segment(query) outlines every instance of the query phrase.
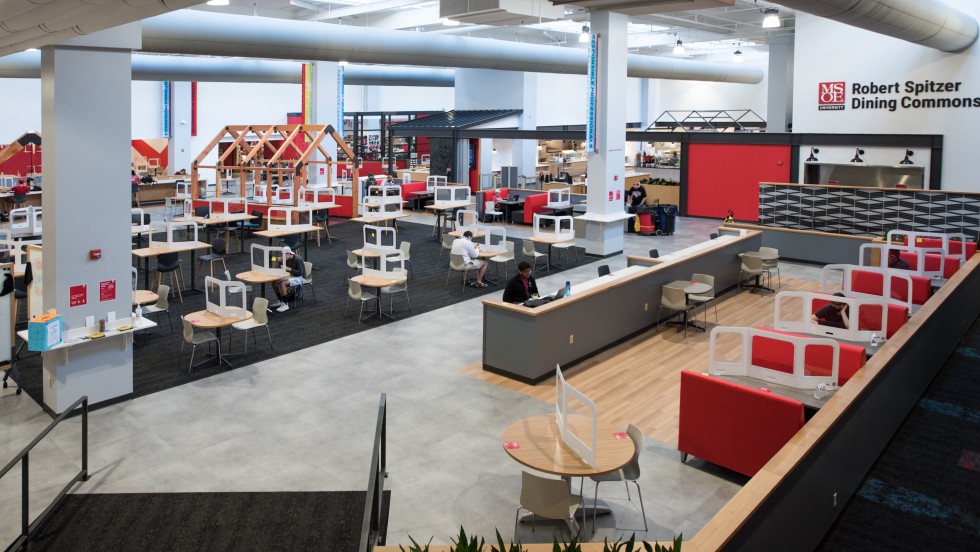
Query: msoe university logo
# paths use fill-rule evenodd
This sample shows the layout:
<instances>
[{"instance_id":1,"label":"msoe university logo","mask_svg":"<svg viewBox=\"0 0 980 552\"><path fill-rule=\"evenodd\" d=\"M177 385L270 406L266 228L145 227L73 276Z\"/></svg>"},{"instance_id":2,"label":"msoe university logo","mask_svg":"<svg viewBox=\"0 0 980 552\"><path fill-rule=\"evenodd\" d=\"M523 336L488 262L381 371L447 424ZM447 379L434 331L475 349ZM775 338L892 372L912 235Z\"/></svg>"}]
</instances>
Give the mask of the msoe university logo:
<instances>
[{"instance_id":1,"label":"msoe university logo","mask_svg":"<svg viewBox=\"0 0 980 552\"><path fill-rule=\"evenodd\" d=\"M819 82L818 101L818 110L845 110L845 82Z\"/></svg>"}]
</instances>

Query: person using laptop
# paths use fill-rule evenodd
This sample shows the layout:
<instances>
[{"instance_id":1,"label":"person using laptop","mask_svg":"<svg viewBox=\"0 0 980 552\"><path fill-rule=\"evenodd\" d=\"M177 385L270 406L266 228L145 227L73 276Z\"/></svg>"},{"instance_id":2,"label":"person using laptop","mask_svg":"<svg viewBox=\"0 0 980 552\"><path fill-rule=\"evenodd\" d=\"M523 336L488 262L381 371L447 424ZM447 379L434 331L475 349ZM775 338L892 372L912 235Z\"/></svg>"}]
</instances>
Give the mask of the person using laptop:
<instances>
[{"instance_id":1,"label":"person using laptop","mask_svg":"<svg viewBox=\"0 0 980 552\"><path fill-rule=\"evenodd\" d=\"M525 261L521 261L518 265L518 270L517 275L509 281L505 288L503 295L503 301L510 303L523 303L527 300L538 295L538 290L535 280L532 275L532 268L529 262Z\"/></svg>"},{"instance_id":2,"label":"person using laptop","mask_svg":"<svg viewBox=\"0 0 980 552\"><path fill-rule=\"evenodd\" d=\"M476 282L472 284L475 287L486 288L487 284L483 282L483 278L488 266L479 256L477 249L472 242L472 232L468 230L463 233L463 236L454 240L451 249L451 254L459 255L463 257L466 268L474 268L478 269L477 278Z\"/></svg>"}]
</instances>

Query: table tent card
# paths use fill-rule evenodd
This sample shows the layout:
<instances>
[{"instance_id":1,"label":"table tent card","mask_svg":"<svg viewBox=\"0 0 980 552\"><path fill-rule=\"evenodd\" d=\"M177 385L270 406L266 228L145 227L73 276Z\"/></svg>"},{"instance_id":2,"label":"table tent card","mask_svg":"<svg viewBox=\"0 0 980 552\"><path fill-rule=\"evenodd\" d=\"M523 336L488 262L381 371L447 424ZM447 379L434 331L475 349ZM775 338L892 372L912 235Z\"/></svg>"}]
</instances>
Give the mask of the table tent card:
<instances>
[{"instance_id":1,"label":"table tent card","mask_svg":"<svg viewBox=\"0 0 980 552\"><path fill-rule=\"evenodd\" d=\"M244 282L236 281L227 281L205 276L206 307L207 311L222 317L245 319L247 310L246 305L247 299L246 286Z\"/></svg>"},{"instance_id":2,"label":"table tent card","mask_svg":"<svg viewBox=\"0 0 980 552\"><path fill-rule=\"evenodd\" d=\"M131 208L131 225L133 230L147 231L150 229L149 218L143 209L139 208Z\"/></svg>"},{"instance_id":3,"label":"table tent card","mask_svg":"<svg viewBox=\"0 0 980 552\"><path fill-rule=\"evenodd\" d=\"M190 246L198 242L198 228L196 223L192 221L152 221L149 239L149 247L154 248L169 248L183 246Z\"/></svg>"},{"instance_id":4,"label":"table tent card","mask_svg":"<svg viewBox=\"0 0 980 552\"><path fill-rule=\"evenodd\" d=\"M546 237L553 238L557 240L573 240L575 236L573 225L573 217L569 216L553 216L549 215L535 214L534 219L533 233L535 237Z\"/></svg>"},{"instance_id":5,"label":"table tent card","mask_svg":"<svg viewBox=\"0 0 980 552\"><path fill-rule=\"evenodd\" d=\"M832 338L794 336L748 327L719 327L712 328L710 338L709 361L709 373L713 375L750 377L763 383L771 383L804 390L815 390L819 384L837 386L840 350L839 342ZM792 371L752 364L752 348L757 338L773 340L785 343L793 349L793 362ZM805 362L809 348L831 348L832 370L831 375L808 375ZM819 354L817 350L810 354Z\"/></svg>"},{"instance_id":6,"label":"table tent card","mask_svg":"<svg viewBox=\"0 0 980 552\"><path fill-rule=\"evenodd\" d=\"M552 189L548 191L548 197L546 207L551 209L571 207L570 188L561 188L559 189Z\"/></svg>"},{"instance_id":7,"label":"table tent card","mask_svg":"<svg viewBox=\"0 0 980 552\"><path fill-rule=\"evenodd\" d=\"M286 277L286 271L282 264L282 246L265 246L257 244L252 244L250 249L251 261L251 271L258 274L273 276L279 276Z\"/></svg>"},{"instance_id":8,"label":"table tent card","mask_svg":"<svg viewBox=\"0 0 980 552\"><path fill-rule=\"evenodd\" d=\"M362 230L363 236L363 247L391 251L397 250L397 232L395 228L384 227L369 225L364 225Z\"/></svg>"},{"instance_id":9,"label":"table tent card","mask_svg":"<svg viewBox=\"0 0 980 552\"><path fill-rule=\"evenodd\" d=\"M448 178L445 176L428 176L426 179L426 191L432 192L438 186L446 186L448 183Z\"/></svg>"},{"instance_id":10,"label":"table tent card","mask_svg":"<svg viewBox=\"0 0 980 552\"><path fill-rule=\"evenodd\" d=\"M822 336L826 336L847 341L866 343L880 343L885 341L889 324L889 300L882 298L851 298L813 292L781 291L775 296L775 314L773 327L778 330ZM850 328L841 328L819 324L810 318L814 314L829 302L846 303Z\"/></svg>"},{"instance_id":11,"label":"table tent card","mask_svg":"<svg viewBox=\"0 0 980 552\"><path fill-rule=\"evenodd\" d=\"M506 252L506 228L502 226L494 226L480 225L478 229L484 232L481 249L485 251L495 251Z\"/></svg>"},{"instance_id":12,"label":"table tent card","mask_svg":"<svg viewBox=\"0 0 980 552\"><path fill-rule=\"evenodd\" d=\"M267 226L268 230L289 230L296 225L307 225L312 224L313 216L313 210L311 206L308 205L299 207L270 207L267 212Z\"/></svg>"},{"instance_id":13,"label":"table tent card","mask_svg":"<svg viewBox=\"0 0 980 552\"><path fill-rule=\"evenodd\" d=\"M378 259L377 268L371 268L372 263L366 261L363 266L362 275L386 279L401 279L405 277L404 257L402 251L396 251L388 255L382 254ZM362 258L362 262L368 259Z\"/></svg>"},{"instance_id":14,"label":"table tent card","mask_svg":"<svg viewBox=\"0 0 980 552\"><path fill-rule=\"evenodd\" d=\"M459 231L464 231L469 230L474 232L479 229L479 223L480 219L478 211L466 209L461 209L456 212L456 229Z\"/></svg>"},{"instance_id":15,"label":"table tent card","mask_svg":"<svg viewBox=\"0 0 980 552\"><path fill-rule=\"evenodd\" d=\"M565 381L561 371L560 366L556 365L556 420L560 434L564 443L584 461L594 467L596 463L597 434L598 416L597 409L593 401ZM580 435L573 429L571 421L576 418L587 417L591 418L591 428L590 435Z\"/></svg>"},{"instance_id":16,"label":"table tent card","mask_svg":"<svg viewBox=\"0 0 980 552\"><path fill-rule=\"evenodd\" d=\"M299 188L298 201L298 207L311 207L315 209L324 208L336 205L333 188L324 185L319 187L307 186Z\"/></svg>"}]
</instances>

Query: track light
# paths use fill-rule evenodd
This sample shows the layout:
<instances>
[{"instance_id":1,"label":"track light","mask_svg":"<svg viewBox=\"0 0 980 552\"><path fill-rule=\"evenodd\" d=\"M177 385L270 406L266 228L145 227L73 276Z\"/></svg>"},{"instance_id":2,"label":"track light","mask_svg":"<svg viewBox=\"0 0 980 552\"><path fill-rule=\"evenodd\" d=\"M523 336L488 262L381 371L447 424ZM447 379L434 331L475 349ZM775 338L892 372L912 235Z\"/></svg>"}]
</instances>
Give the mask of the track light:
<instances>
[{"instance_id":1,"label":"track light","mask_svg":"<svg viewBox=\"0 0 980 552\"><path fill-rule=\"evenodd\" d=\"M590 30L588 26L583 26L579 38L579 43L585 43L589 41L590 37Z\"/></svg>"},{"instance_id":2,"label":"track light","mask_svg":"<svg viewBox=\"0 0 980 552\"><path fill-rule=\"evenodd\" d=\"M781 27L781 21L778 15L778 9L769 7L771 8L762 8L761 10L764 15L762 26L764 28L777 28Z\"/></svg>"},{"instance_id":3,"label":"track light","mask_svg":"<svg viewBox=\"0 0 980 552\"><path fill-rule=\"evenodd\" d=\"M900 165L910 165L914 164L912 160L910 158L913 154L913 150L906 149L905 151L905 155L904 159L899 162Z\"/></svg>"},{"instance_id":4,"label":"track light","mask_svg":"<svg viewBox=\"0 0 980 552\"><path fill-rule=\"evenodd\" d=\"M734 52L733 56L732 61L736 63L740 63L744 61L742 50L738 49Z\"/></svg>"},{"instance_id":5,"label":"track light","mask_svg":"<svg viewBox=\"0 0 980 552\"><path fill-rule=\"evenodd\" d=\"M681 40L677 38L676 43L676 44L673 49L673 54L678 55L684 55L686 50Z\"/></svg>"},{"instance_id":6,"label":"track light","mask_svg":"<svg viewBox=\"0 0 980 552\"><path fill-rule=\"evenodd\" d=\"M815 154L819 153L819 149L814 147L810 147L810 153L809 157L804 161L807 162L818 162L818 160Z\"/></svg>"},{"instance_id":7,"label":"track light","mask_svg":"<svg viewBox=\"0 0 980 552\"><path fill-rule=\"evenodd\" d=\"M850 161L850 162L855 163L863 163L864 161L860 156L864 154L866 152L862 149L858 148L857 147L855 151L855 155Z\"/></svg>"},{"instance_id":8,"label":"track light","mask_svg":"<svg viewBox=\"0 0 980 552\"><path fill-rule=\"evenodd\" d=\"M228 6L229 4L229 0L208 0L206 5L213 6Z\"/></svg>"}]
</instances>

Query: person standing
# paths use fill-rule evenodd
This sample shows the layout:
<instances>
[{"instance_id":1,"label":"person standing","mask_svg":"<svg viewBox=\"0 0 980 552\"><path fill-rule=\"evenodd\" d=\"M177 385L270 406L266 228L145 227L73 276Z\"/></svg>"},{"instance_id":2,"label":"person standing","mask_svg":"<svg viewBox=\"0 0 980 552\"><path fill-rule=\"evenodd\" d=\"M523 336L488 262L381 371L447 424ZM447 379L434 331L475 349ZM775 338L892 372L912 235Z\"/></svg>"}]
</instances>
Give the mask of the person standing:
<instances>
[{"instance_id":1,"label":"person standing","mask_svg":"<svg viewBox=\"0 0 980 552\"><path fill-rule=\"evenodd\" d=\"M629 207L628 211L632 213L636 213L636 208L644 203L647 195L645 189L641 186L639 182L634 182L631 188L628 192L627 196L629 203Z\"/></svg>"}]
</instances>

